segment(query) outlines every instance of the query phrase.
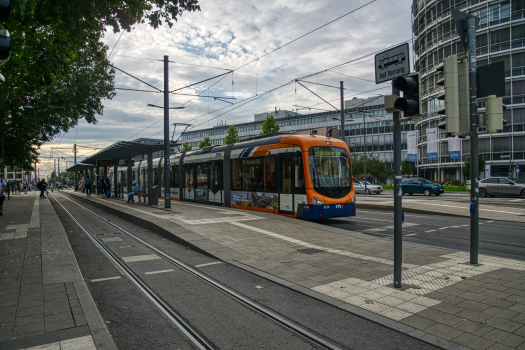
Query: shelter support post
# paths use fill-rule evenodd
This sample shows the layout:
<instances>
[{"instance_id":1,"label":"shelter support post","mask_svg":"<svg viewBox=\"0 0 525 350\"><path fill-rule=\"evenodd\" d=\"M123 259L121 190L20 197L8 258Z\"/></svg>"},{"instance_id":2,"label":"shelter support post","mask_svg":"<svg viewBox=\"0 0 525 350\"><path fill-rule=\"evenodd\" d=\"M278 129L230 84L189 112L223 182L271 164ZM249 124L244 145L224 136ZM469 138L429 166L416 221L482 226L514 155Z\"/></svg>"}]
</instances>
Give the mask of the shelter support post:
<instances>
[{"instance_id":1,"label":"shelter support post","mask_svg":"<svg viewBox=\"0 0 525 350\"><path fill-rule=\"evenodd\" d=\"M132 186L132 164L133 160L131 156L129 156L127 162L127 185L128 193L131 192Z\"/></svg>"},{"instance_id":2,"label":"shelter support post","mask_svg":"<svg viewBox=\"0 0 525 350\"><path fill-rule=\"evenodd\" d=\"M114 196L116 198L118 198L118 159L114 159L116 160L113 160L113 176L114 182L113 180Z\"/></svg>"},{"instance_id":3,"label":"shelter support post","mask_svg":"<svg viewBox=\"0 0 525 350\"><path fill-rule=\"evenodd\" d=\"M154 203L153 197L153 193L152 189L153 185L153 153L151 149L148 151L147 158L147 182L148 204L150 204Z\"/></svg>"}]
</instances>

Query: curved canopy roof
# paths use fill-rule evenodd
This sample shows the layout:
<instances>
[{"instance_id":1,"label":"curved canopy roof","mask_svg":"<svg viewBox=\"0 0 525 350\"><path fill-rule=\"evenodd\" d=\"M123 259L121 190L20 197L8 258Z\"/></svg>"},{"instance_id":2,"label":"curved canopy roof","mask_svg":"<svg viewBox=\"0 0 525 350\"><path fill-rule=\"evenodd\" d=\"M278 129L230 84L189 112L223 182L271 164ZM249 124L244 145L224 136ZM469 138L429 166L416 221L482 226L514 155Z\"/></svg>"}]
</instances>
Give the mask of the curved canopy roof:
<instances>
[{"instance_id":1,"label":"curved canopy roof","mask_svg":"<svg viewBox=\"0 0 525 350\"><path fill-rule=\"evenodd\" d=\"M155 145L129 141L118 141L113 144L83 160L83 164L88 164L96 167L97 160L115 160L126 159L132 156L146 153L150 151L155 152L164 150L164 144L157 144ZM176 143L171 143L169 148L176 146L181 145Z\"/></svg>"}]
</instances>

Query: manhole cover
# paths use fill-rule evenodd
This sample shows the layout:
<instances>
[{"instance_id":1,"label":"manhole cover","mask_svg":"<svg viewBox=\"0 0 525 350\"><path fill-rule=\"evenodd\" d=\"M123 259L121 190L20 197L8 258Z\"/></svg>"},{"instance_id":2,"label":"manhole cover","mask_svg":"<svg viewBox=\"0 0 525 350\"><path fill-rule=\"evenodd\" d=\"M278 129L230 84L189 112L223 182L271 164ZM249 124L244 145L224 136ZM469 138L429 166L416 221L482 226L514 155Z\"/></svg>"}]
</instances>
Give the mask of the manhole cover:
<instances>
[{"instance_id":1,"label":"manhole cover","mask_svg":"<svg viewBox=\"0 0 525 350\"><path fill-rule=\"evenodd\" d=\"M312 248L309 248L305 249L299 249L297 250L298 252L311 255L319 253L323 253L325 251L321 250Z\"/></svg>"}]
</instances>

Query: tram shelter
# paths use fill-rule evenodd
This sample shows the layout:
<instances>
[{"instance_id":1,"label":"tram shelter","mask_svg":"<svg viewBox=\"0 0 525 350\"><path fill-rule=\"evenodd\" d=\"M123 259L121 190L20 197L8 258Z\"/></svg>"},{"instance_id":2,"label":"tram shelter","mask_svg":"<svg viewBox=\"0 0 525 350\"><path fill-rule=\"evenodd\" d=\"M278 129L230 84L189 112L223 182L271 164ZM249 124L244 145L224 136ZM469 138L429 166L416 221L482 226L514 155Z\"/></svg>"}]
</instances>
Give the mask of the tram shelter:
<instances>
[{"instance_id":1,"label":"tram shelter","mask_svg":"<svg viewBox=\"0 0 525 350\"><path fill-rule=\"evenodd\" d=\"M79 176L84 175L84 176L88 175L88 171L90 172L92 179L93 177L93 166L89 164L79 163L78 163L66 169L67 172L73 172L74 174L74 182L73 187L79 186L78 185L78 180Z\"/></svg>"},{"instance_id":2,"label":"tram shelter","mask_svg":"<svg viewBox=\"0 0 525 350\"><path fill-rule=\"evenodd\" d=\"M108 176L108 167L113 166L114 171L113 184L115 196L118 197L118 168L120 160L124 160L127 167L127 187L129 190L132 186L132 170L135 156L142 156L146 155L147 159L147 184L144 185L147 189L148 199L148 203L154 203L153 198L153 153L164 150L164 144L147 144L131 141L118 141L111 145L83 160L82 164L91 166L93 168L103 167L104 171L104 176ZM175 143L171 143L170 148L180 145Z\"/></svg>"}]
</instances>

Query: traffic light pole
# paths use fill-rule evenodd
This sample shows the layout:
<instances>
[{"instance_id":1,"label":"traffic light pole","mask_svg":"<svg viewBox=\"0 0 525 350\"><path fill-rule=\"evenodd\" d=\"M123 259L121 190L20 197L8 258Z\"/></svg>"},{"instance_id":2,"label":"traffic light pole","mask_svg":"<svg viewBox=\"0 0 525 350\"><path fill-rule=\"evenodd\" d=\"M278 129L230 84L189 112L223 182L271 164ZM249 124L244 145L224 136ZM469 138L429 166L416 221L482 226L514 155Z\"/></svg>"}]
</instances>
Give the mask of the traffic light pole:
<instances>
[{"instance_id":1,"label":"traffic light pole","mask_svg":"<svg viewBox=\"0 0 525 350\"><path fill-rule=\"evenodd\" d=\"M345 137L345 125L344 116L345 118L344 112L345 108L344 103L344 82L342 81L340 81L340 88L341 108L341 139L344 143Z\"/></svg>"},{"instance_id":2,"label":"traffic light pole","mask_svg":"<svg viewBox=\"0 0 525 350\"><path fill-rule=\"evenodd\" d=\"M471 215L470 220L470 264L478 264L479 225L479 188L478 190L479 181L478 136L477 91L477 73L476 50L476 18L471 16L466 19L467 27L468 57L469 67L470 106L470 134L471 150L470 154L471 162L470 176L471 182L470 196L471 198L470 211Z\"/></svg>"},{"instance_id":3,"label":"traffic light pole","mask_svg":"<svg viewBox=\"0 0 525 350\"><path fill-rule=\"evenodd\" d=\"M401 154L401 137L400 112L398 111L393 113L393 121L394 127L393 132L394 154L394 288L402 288L402 185ZM400 91L392 86L392 94L400 96Z\"/></svg>"}]
</instances>

